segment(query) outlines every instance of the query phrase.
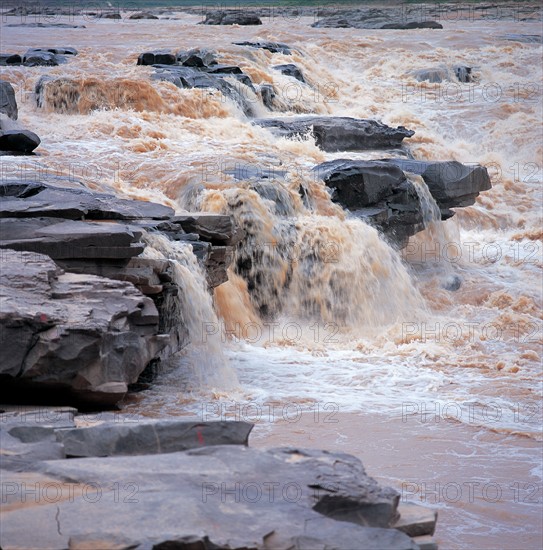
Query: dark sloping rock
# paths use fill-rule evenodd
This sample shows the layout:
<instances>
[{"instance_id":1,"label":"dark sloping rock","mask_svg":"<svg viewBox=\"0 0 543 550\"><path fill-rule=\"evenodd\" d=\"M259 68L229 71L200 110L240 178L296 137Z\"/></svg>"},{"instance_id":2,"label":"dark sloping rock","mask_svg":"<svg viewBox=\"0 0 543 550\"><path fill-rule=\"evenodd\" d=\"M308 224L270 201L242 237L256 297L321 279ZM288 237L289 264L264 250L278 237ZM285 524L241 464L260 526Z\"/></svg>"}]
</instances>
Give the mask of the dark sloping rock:
<instances>
[{"instance_id":1,"label":"dark sloping rock","mask_svg":"<svg viewBox=\"0 0 543 550\"><path fill-rule=\"evenodd\" d=\"M387 162L393 163L404 171L421 175L428 187L432 195L446 216L450 218L449 208L471 206L480 192L491 189L491 184L487 169L479 165L464 165L456 161L446 161L440 162L408 160L404 159L387 159Z\"/></svg>"},{"instance_id":2,"label":"dark sloping rock","mask_svg":"<svg viewBox=\"0 0 543 550\"><path fill-rule=\"evenodd\" d=\"M196 422L172 420L147 420L122 424L108 422L91 427L57 430L56 437L63 446L66 454L71 457L88 457L141 455L171 453L211 445L247 445L249 434L254 425L246 422Z\"/></svg>"},{"instance_id":3,"label":"dark sloping rock","mask_svg":"<svg viewBox=\"0 0 543 550\"><path fill-rule=\"evenodd\" d=\"M306 135L310 130L315 138L316 145L328 152L389 148L399 147L404 138L413 136L414 132L403 127L393 128L374 120L358 119L347 117L333 117L307 116L305 117L290 117L270 119L255 119L253 123L269 129L276 135L283 137L294 137Z\"/></svg>"},{"instance_id":4,"label":"dark sloping rock","mask_svg":"<svg viewBox=\"0 0 543 550\"><path fill-rule=\"evenodd\" d=\"M23 154L29 154L37 148L41 141L39 137L34 132L24 129L18 121L13 120L6 114L0 113L0 154L18 153Z\"/></svg>"},{"instance_id":5,"label":"dark sloping rock","mask_svg":"<svg viewBox=\"0 0 543 550\"><path fill-rule=\"evenodd\" d=\"M371 206L392 194L406 179L402 170L396 166L387 162L343 160L339 159L320 164L315 170L316 176L325 181L327 187L333 190L333 197L337 202L350 208L357 208Z\"/></svg>"},{"instance_id":6,"label":"dark sloping rock","mask_svg":"<svg viewBox=\"0 0 543 550\"><path fill-rule=\"evenodd\" d=\"M263 23L256 14L243 11L214 11L212 12L207 12L205 18L202 24L207 25L260 25Z\"/></svg>"},{"instance_id":7,"label":"dark sloping rock","mask_svg":"<svg viewBox=\"0 0 543 550\"><path fill-rule=\"evenodd\" d=\"M0 112L6 115L10 118L14 120L18 119L18 113L17 102L16 102L14 89L10 83L6 81L0 80Z\"/></svg>"},{"instance_id":8,"label":"dark sloping rock","mask_svg":"<svg viewBox=\"0 0 543 550\"><path fill-rule=\"evenodd\" d=\"M22 57L18 54L0 54L0 66L21 65L22 63Z\"/></svg>"},{"instance_id":9,"label":"dark sloping rock","mask_svg":"<svg viewBox=\"0 0 543 550\"><path fill-rule=\"evenodd\" d=\"M303 74L299 67L294 64L284 64L282 65L278 65L273 67L275 70L279 70L282 74L293 77L303 83L305 83L305 78L304 80Z\"/></svg>"},{"instance_id":10,"label":"dark sloping rock","mask_svg":"<svg viewBox=\"0 0 543 550\"><path fill-rule=\"evenodd\" d=\"M291 47L287 45L282 43L270 42L252 42L246 41L244 42L234 42L235 45L246 46L254 48L264 49L273 53L281 53L287 55L291 55Z\"/></svg>"},{"instance_id":11,"label":"dark sloping rock","mask_svg":"<svg viewBox=\"0 0 543 550\"><path fill-rule=\"evenodd\" d=\"M64 483L93 484L101 489L100 506L90 506L81 495L20 510L14 507L4 511L1 546L11 548L32 547L36 535L21 526L30 524L40 525L40 540L54 541L54 548L67 548L67 542L109 548L119 541L119 526L122 526L123 548L138 547L144 548L261 549L265 548L318 550L363 548L367 550L413 550L417 547L406 534L387 527L396 520L399 494L391 489L383 488L366 474L359 460L349 455L310 450L278 449L263 451L237 445L217 446L159 455L47 461L35 466L35 471L46 479ZM113 500L112 488L116 488L119 498Z\"/></svg>"},{"instance_id":12,"label":"dark sloping rock","mask_svg":"<svg viewBox=\"0 0 543 550\"><path fill-rule=\"evenodd\" d=\"M260 87L260 93L262 101L265 107L273 111L274 105L274 99L276 95L273 85L269 84L262 84Z\"/></svg>"},{"instance_id":13,"label":"dark sloping rock","mask_svg":"<svg viewBox=\"0 0 543 550\"><path fill-rule=\"evenodd\" d=\"M115 404L123 397L129 384L136 382L139 375L166 343L158 334L158 313L151 299L145 297L130 284L90 275L63 274L50 258L40 254L2 249L2 269L0 275L0 333L1 337L0 356L1 399L5 402L20 402L41 396L41 400L86 403L102 406Z\"/></svg>"}]
</instances>

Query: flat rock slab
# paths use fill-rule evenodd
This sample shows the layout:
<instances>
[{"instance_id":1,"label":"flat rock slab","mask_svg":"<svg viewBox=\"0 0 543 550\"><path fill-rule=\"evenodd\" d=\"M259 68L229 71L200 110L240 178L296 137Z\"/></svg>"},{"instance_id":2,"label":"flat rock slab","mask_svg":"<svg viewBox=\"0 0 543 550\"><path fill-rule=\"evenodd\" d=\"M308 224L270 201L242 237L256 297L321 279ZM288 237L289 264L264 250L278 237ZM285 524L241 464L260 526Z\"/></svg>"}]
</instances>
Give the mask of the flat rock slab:
<instances>
[{"instance_id":1,"label":"flat rock slab","mask_svg":"<svg viewBox=\"0 0 543 550\"><path fill-rule=\"evenodd\" d=\"M77 487L86 486L86 491L76 491L72 497L20 508L16 507L19 483L3 516L0 544L4 550L36 548L63 548L94 543L96 548L169 548L262 549L351 550L358 547L367 550L414 550L418 548L406 534L387 526L395 521L399 495L391 489L383 488L366 474L360 461L350 455L311 450L286 449L258 450L229 444L167 454L130 457L93 458L47 461L35 465L34 472L43 476L43 484L53 481ZM25 528L29 525L39 526L39 532ZM10 473L10 481L17 483L17 477Z\"/></svg>"},{"instance_id":2,"label":"flat rock slab","mask_svg":"<svg viewBox=\"0 0 543 550\"><path fill-rule=\"evenodd\" d=\"M122 424L108 422L91 427L57 430L56 435L59 442L63 445L66 455L72 457L93 457L141 455L169 453L210 445L247 445L249 434L254 425L246 422L192 422L172 420L153 420L149 419Z\"/></svg>"},{"instance_id":3,"label":"flat rock slab","mask_svg":"<svg viewBox=\"0 0 543 550\"><path fill-rule=\"evenodd\" d=\"M0 277L0 373L2 391L1 400L19 403L38 398L50 402L78 402L103 406L116 404L125 394L129 384L136 382L141 372L166 344L168 337L158 335L158 313L152 300L142 295L132 284L90 275L64 274L50 258L41 254L4 249L0 251L2 266Z\"/></svg>"},{"instance_id":4,"label":"flat rock slab","mask_svg":"<svg viewBox=\"0 0 543 550\"><path fill-rule=\"evenodd\" d=\"M261 119L256 119L252 122L257 125L268 129L275 135L288 138L306 136L310 131L314 137L316 145L327 152L348 151L355 151L373 149L394 148L399 147L404 139L414 135L414 131L408 130L402 126L393 128L374 120L358 119L347 117L310 117L292 117Z\"/></svg>"},{"instance_id":5,"label":"flat rock slab","mask_svg":"<svg viewBox=\"0 0 543 550\"><path fill-rule=\"evenodd\" d=\"M35 217L44 216L65 218L74 220L84 218L99 220L109 219L130 220L143 218L160 219L167 219L174 215L174 210L169 207L156 203L119 198L114 195L92 192L85 188L60 187L39 181L22 181L13 180L0 183L0 217Z\"/></svg>"}]
</instances>

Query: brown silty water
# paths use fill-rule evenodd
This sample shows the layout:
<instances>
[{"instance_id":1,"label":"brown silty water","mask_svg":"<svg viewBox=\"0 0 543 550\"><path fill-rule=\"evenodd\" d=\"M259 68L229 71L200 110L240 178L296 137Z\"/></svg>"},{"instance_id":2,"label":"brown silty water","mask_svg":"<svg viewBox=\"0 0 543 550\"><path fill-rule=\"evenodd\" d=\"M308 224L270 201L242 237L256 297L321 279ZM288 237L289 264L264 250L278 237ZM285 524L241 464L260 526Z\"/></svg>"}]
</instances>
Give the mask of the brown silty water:
<instances>
[{"instance_id":1,"label":"brown silty water","mask_svg":"<svg viewBox=\"0 0 543 550\"><path fill-rule=\"evenodd\" d=\"M539 548L541 544L541 171L543 151L541 132L541 45L502 40L505 33L542 34L540 21L446 20L443 30L386 31L312 28L313 17L265 19L260 27L211 27L199 25L200 16L172 12L171 19L152 21L74 19L86 29L2 27L1 51L18 52L41 45L75 46L80 54L57 68L2 67L2 77L15 86L22 123L43 138L37 158L2 158L2 176L33 169L71 175L93 187L112 187L122 194L165 203L177 209L230 213L248 232L235 260L258 258L245 279L232 268L229 281L216 289L213 299L198 285L198 268L191 253L154 240L147 253L177 258L179 275L196 298L185 307L195 343L155 387L128 404L127 410L154 416L197 414L236 416L236 405L273 403L278 409L312 411L329 403L338 413L340 424L307 422L307 414L291 423L282 414L256 416L255 445L321 446L353 453L363 459L370 473L420 502L422 483L458 483L464 490L456 502L451 492L425 499L441 510L437 538L443 548ZM415 236L400 254L388 246L373 229L332 203L323 184L310 173L314 165L333 158L380 158L383 153L323 153L310 138L287 141L251 124L238 105L215 90L178 89L172 83L149 80L153 68L135 65L139 52L165 48L174 51L198 47L216 49L221 62L238 65L257 84L274 83L280 113L270 113L250 90L239 88L256 116L311 113L379 119L392 126L403 125L417 132L407 143L414 158L485 164L492 176L493 188L446 223L436 222L429 200L426 230ZM288 171L287 179L273 182L285 211L256 192L249 182L232 179L224 170L249 166ZM418 83L410 71L443 65L475 66L476 82L465 84ZM42 74L70 79L47 93L46 106L37 108L31 92ZM283 42L296 48L290 56L231 44L245 39ZM271 68L285 62L301 67L307 87ZM464 281L457 292L446 291L443 283L453 273ZM470 482L480 482L488 492L468 494ZM214 322L220 330L212 337L200 327ZM186 371L194 374L193 394L187 393ZM301 184L309 192L309 205L297 193ZM493 482L503 493L494 500Z\"/></svg>"}]
</instances>

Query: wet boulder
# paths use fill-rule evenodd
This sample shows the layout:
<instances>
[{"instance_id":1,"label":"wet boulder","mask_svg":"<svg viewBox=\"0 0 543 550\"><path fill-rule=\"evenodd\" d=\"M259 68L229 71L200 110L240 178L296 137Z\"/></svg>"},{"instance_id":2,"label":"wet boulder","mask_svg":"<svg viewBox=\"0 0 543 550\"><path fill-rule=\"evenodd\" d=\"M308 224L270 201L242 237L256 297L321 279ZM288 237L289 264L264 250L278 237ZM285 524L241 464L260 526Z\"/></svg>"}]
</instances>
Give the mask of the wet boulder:
<instances>
[{"instance_id":1,"label":"wet boulder","mask_svg":"<svg viewBox=\"0 0 543 550\"><path fill-rule=\"evenodd\" d=\"M282 65L278 65L273 67L274 69L279 71L286 76L290 76L300 81L300 82L305 83L305 80L301 70L294 64L284 64Z\"/></svg>"},{"instance_id":2,"label":"wet boulder","mask_svg":"<svg viewBox=\"0 0 543 550\"><path fill-rule=\"evenodd\" d=\"M6 114L0 113L0 155L21 154L29 154L37 148L41 141L39 137L33 132L24 128L18 121L13 120Z\"/></svg>"},{"instance_id":3,"label":"wet boulder","mask_svg":"<svg viewBox=\"0 0 543 550\"><path fill-rule=\"evenodd\" d=\"M56 66L62 63L66 63L66 58L62 55L56 54L49 51L35 50L31 49L26 52L23 57L23 65L30 67L39 66Z\"/></svg>"},{"instance_id":4,"label":"wet boulder","mask_svg":"<svg viewBox=\"0 0 543 550\"><path fill-rule=\"evenodd\" d=\"M405 172L410 172L422 176L430 192L436 201L442 212L442 217L446 218L453 216L449 208L470 206L475 203L476 198L482 191L486 191L492 188L487 168L477 164L465 165L455 161L422 161L397 159L387 159L387 162L393 163Z\"/></svg>"},{"instance_id":5,"label":"wet boulder","mask_svg":"<svg viewBox=\"0 0 543 550\"><path fill-rule=\"evenodd\" d=\"M240 25L244 26L257 25L263 24L257 14L244 11L219 11L207 12L204 20L201 24L208 25Z\"/></svg>"},{"instance_id":6,"label":"wet boulder","mask_svg":"<svg viewBox=\"0 0 543 550\"><path fill-rule=\"evenodd\" d=\"M165 50L159 50L157 51L145 52L140 54L137 61L137 65L153 65L157 64L168 65L174 65L176 62L176 56L169 51Z\"/></svg>"},{"instance_id":7,"label":"wet boulder","mask_svg":"<svg viewBox=\"0 0 543 550\"><path fill-rule=\"evenodd\" d=\"M185 51L179 51L176 56L177 63L189 67L209 67L217 64L217 61L215 52L205 49L198 48Z\"/></svg>"}]
</instances>

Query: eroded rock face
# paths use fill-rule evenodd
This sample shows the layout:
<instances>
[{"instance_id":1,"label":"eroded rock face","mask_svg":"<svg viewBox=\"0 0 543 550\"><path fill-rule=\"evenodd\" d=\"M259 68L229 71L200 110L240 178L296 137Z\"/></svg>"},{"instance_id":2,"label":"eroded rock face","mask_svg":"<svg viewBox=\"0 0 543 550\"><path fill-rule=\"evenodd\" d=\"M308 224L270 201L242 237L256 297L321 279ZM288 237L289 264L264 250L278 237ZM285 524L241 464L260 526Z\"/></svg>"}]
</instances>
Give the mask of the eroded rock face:
<instances>
[{"instance_id":1,"label":"eroded rock face","mask_svg":"<svg viewBox=\"0 0 543 550\"><path fill-rule=\"evenodd\" d=\"M286 76L290 76L298 80L303 83L305 83L305 79L302 72L299 67L294 64L285 64L279 65L273 67L274 69L279 71Z\"/></svg>"},{"instance_id":2,"label":"eroded rock face","mask_svg":"<svg viewBox=\"0 0 543 550\"><path fill-rule=\"evenodd\" d=\"M136 382L139 375L166 343L158 334L158 313L151 299L144 296L131 284L95 276L65 273L48 257L41 254L4 249L0 252L2 260L0 279L1 306L0 317L2 344L0 348L0 376L2 380L3 401L12 399L17 393L28 396L38 385L41 392L51 391L74 395L77 401L99 404L114 404L124 396L130 383Z\"/></svg>"},{"instance_id":3,"label":"eroded rock face","mask_svg":"<svg viewBox=\"0 0 543 550\"><path fill-rule=\"evenodd\" d=\"M358 119L347 117L332 117L308 116L306 117L289 117L270 119L255 119L254 124L270 129L273 134L283 137L296 137L303 136L311 131L315 139L316 145L325 151L331 152L340 151L352 151L372 149L395 148L401 145L403 139L413 136L414 132L401 126L393 128L374 120Z\"/></svg>"},{"instance_id":4,"label":"eroded rock face","mask_svg":"<svg viewBox=\"0 0 543 550\"><path fill-rule=\"evenodd\" d=\"M234 45L245 46L260 49L264 49L272 53L281 53L285 55L291 55L291 47L286 44L273 42L252 42L246 41L244 42L235 42Z\"/></svg>"},{"instance_id":5,"label":"eroded rock face","mask_svg":"<svg viewBox=\"0 0 543 550\"><path fill-rule=\"evenodd\" d=\"M206 447L167 454L105 458L87 458L75 460L52 460L36 464L33 469L38 479L99 486L103 494L100 502L90 506L77 491L74 498L21 509L14 505L18 495L11 495L3 518L2 547L13 548L31 547L36 533L21 526L40 522L40 539L53 547L93 543L102 549L122 542L121 547L139 546L147 548L186 548L189 543L199 548L230 549L298 548L352 550L354 540L357 548L368 550L413 550L417 547L406 534L389 527L397 521L399 494L391 489L380 487L365 471L359 460L347 454L286 448L263 451L236 445ZM127 492L115 501L112 489L116 482ZM12 481L22 474L4 472L3 481ZM120 536L119 525L124 525Z\"/></svg>"},{"instance_id":6,"label":"eroded rock face","mask_svg":"<svg viewBox=\"0 0 543 550\"><path fill-rule=\"evenodd\" d=\"M10 83L6 81L0 80L0 112L6 115L10 118L14 120L18 119L18 110L15 95L14 89Z\"/></svg>"}]
</instances>

